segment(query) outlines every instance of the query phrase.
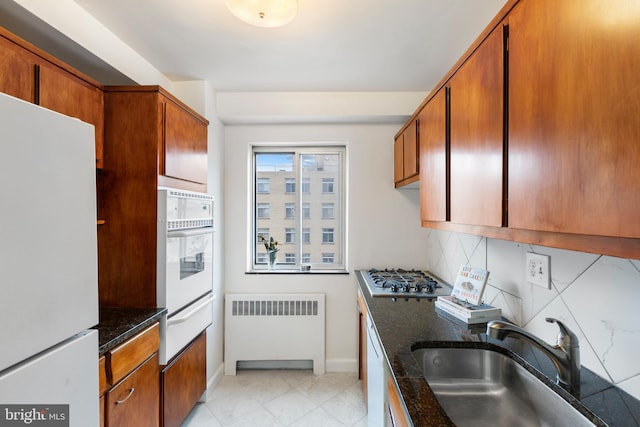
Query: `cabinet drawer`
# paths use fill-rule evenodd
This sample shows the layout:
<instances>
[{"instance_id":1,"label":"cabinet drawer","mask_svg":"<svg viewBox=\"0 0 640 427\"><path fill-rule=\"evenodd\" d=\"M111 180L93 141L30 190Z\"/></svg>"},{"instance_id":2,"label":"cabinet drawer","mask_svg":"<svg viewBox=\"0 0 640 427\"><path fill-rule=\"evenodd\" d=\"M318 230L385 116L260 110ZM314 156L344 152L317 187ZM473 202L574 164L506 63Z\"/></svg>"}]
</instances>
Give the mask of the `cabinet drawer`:
<instances>
[{"instance_id":1,"label":"cabinet drawer","mask_svg":"<svg viewBox=\"0 0 640 427\"><path fill-rule=\"evenodd\" d=\"M135 427L157 427L159 423L159 372L158 357L157 353L148 359L145 363L135 370L121 382L111 389L107 394L107 426L113 426L124 427L128 426Z\"/></svg>"},{"instance_id":2,"label":"cabinet drawer","mask_svg":"<svg viewBox=\"0 0 640 427\"><path fill-rule=\"evenodd\" d=\"M108 353L111 376L111 383L115 384L149 357L149 356L158 351L160 341L158 324L157 323L152 326Z\"/></svg>"}]
</instances>

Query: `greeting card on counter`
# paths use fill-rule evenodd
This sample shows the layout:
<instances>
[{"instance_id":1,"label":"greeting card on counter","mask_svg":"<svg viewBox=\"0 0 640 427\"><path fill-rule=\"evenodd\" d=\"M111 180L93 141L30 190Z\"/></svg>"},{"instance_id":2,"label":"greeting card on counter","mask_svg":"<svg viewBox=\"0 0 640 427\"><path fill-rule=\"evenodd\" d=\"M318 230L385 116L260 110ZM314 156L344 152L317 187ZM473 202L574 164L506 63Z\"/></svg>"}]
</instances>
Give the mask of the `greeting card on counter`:
<instances>
[{"instance_id":1,"label":"greeting card on counter","mask_svg":"<svg viewBox=\"0 0 640 427\"><path fill-rule=\"evenodd\" d=\"M451 295L460 301L466 302L473 305L479 305L481 301L482 295L489 275L489 271L482 269L473 267L466 265L461 265Z\"/></svg>"}]
</instances>

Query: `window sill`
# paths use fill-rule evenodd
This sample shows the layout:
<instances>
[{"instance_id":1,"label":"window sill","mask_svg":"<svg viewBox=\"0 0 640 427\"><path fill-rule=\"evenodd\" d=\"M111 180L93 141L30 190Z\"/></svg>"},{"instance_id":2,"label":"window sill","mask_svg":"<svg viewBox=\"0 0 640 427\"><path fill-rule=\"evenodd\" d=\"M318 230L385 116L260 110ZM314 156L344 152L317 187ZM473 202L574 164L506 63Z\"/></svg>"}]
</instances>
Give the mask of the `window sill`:
<instances>
[{"instance_id":1,"label":"window sill","mask_svg":"<svg viewBox=\"0 0 640 427\"><path fill-rule=\"evenodd\" d=\"M334 275L346 275L350 274L349 271L343 270L312 270L308 271L292 270L286 270L250 270L245 272L245 274L257 274L255 275L266 274L270 275L273 274L291 274L314 275L321 275L325 274Z\"/></svg>"}]
</instances>

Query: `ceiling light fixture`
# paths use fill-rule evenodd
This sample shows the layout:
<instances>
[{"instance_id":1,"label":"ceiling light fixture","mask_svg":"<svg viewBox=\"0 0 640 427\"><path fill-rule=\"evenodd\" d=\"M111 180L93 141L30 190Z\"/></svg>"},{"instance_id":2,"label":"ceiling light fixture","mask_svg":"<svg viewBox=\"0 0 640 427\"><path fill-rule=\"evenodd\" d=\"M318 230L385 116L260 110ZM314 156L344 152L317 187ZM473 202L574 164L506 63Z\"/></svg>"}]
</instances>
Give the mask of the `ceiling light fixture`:
<instances>
[{"instance_id":1,"label":"ceiling light fixture","mask_svg":"<svg viewBox=\"0 0 640 427\"><path fill-rule=\"evenodd\" d=\"M227 8L238 18L243 21L252 25L263 27L279 27L287 24L293 20L296 15L298 7L297 0L225 0Z\"/></svg>"}]
</instances>

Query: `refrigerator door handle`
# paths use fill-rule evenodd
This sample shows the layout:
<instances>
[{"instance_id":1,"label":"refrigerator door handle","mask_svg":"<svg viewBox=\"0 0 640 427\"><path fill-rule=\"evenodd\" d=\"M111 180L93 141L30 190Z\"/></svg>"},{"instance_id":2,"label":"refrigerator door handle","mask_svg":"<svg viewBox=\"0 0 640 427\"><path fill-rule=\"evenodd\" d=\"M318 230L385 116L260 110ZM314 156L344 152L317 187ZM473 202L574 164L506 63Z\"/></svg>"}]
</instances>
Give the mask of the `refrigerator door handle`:
<instances>
[{"instance_id":1,"label":"refrigerator door handle","mask_svg":"<svg viewBox=\"0 0 640 427\"><path fill-rule=\"evenodd\" d=\"M125 398L120 400L116 400L115 404L117 405L120 404L125 403L133 394L135 390L136 389L132 387L129 391L129 393Z\"/></svg>"}]
</instances>

